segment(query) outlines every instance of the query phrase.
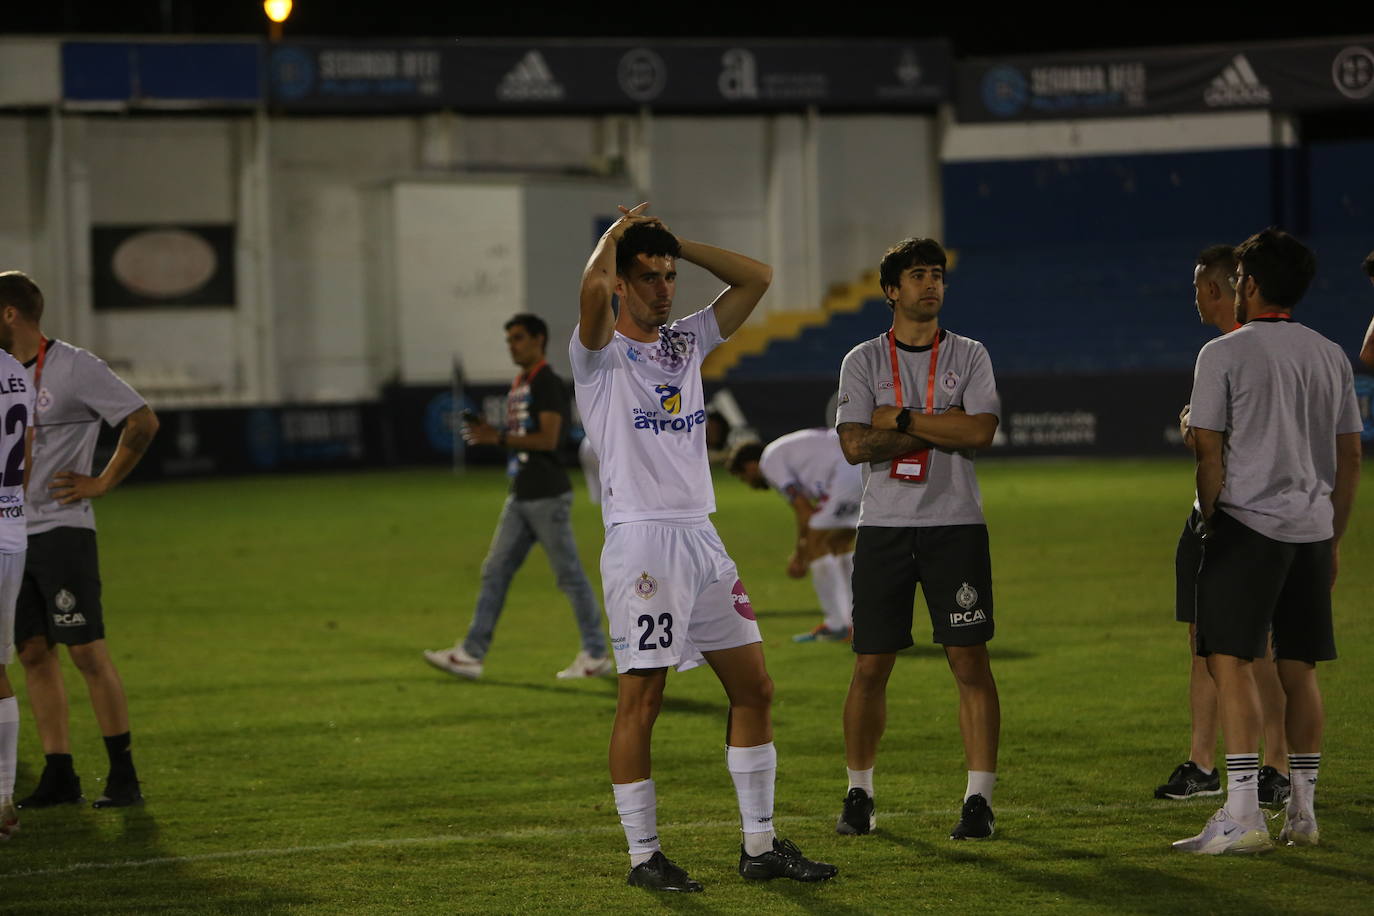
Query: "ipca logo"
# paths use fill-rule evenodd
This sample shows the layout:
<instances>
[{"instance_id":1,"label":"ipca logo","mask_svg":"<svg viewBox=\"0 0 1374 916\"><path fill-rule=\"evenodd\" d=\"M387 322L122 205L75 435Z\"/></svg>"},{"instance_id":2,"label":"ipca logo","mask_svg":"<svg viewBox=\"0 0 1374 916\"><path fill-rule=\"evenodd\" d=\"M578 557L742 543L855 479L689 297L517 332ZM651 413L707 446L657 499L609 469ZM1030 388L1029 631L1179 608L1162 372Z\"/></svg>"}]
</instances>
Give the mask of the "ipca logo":
<instances>
[{"instance_id":1,"label":"ipca logo","mask_svg":"<svg viewBox=\"0 0 1374 916\"><path fill-rule=\"evenodd\" d=\"M682 404L680 388L668 385L655 385L654 390L659 395L661 406L671 415L675 416L680 413Z\"/></svg>"},{"instance_id":2,"label":"ipca logo","mask_svg":"<svg viewBox=\"0 0 1374 916\"><path fill-rule=\"evenodd\" d=\"M949 615L950 619L950 625L954 627L961 627L974 625L986 621L986 615L980 608L979 610L952 613Z\"/></svg>"}]
</instances>

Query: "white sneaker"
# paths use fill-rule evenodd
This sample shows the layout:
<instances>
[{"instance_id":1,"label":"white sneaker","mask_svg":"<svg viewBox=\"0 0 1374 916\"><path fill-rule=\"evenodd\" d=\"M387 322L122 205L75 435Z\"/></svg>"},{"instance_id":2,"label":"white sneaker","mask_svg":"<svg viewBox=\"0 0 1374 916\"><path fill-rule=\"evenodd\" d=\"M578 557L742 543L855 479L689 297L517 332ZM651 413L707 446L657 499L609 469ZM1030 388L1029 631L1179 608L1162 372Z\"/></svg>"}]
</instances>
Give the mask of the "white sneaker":
<instances>
[{"instance_id":1,"label":"white sneaker","mask_svg":"<svg viewBox=\"0 0 1374 916\"><path fill-rule=\"evenodd\" d=\"M1171 846L1179 851L1209 855L1260 853L1273 850L1273 844L1262 817L1257 823L1248 824L1232 817L1223 806L1209 821L1201 833L1191 838L1174 842Z\"/></svg>"},{"instance_id":2,"label":"white sneaker","mask_svg":"<svg viewBox=\"0 0 1374 916\"><path fill-rule=\"evenodd\" d=\"M569 667L556 673L556 678L562 679L591 678L611 674L615 672L614 660L610 656L596 658L581 650Z\"/></svg>"},{"instance_id":3,"label":"white sneaker","mask_svg":"<svg viewBox=\"0 0 1374 916\"><path fill-rule=\"evenodd\" d=\"M1279 835L1279 841L1290 846L1317 846L1319 842L1319 831L1314 813L1295 810L1291 807L1286 810L1285 822Z\"/></svg>"},{"instance_id":4,"label":"white sneaker","mask_svg":"<svg viewBox=\"0 0 1374 916\"><path fill-rule=\"evenodd\" d=\"M13 834L19 832L20 826L17 811L10 796L0 797L0 842L9 840Z\"/></svg>"},{"instance_id":5,"label":"white sneaker","mask_svg":"<svg viewBox=\"0 0 1374 916\"><path fill-rule=\"evenodd\" d=\"M459 645L448 649L438 650L425 650L422 655L430 665L458 677L475 680L481 676L483 668L482 661L471 656Z\"/></svg>"}]
</instances>

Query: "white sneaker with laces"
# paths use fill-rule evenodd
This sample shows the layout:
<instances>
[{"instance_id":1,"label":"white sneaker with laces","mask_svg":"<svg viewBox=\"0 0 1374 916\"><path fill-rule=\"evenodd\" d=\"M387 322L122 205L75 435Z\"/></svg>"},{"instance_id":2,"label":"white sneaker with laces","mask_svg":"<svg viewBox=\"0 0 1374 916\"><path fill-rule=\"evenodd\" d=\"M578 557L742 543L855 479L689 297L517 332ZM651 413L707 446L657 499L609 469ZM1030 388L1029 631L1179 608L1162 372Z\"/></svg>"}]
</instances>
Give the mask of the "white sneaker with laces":
<instances>
[{"instance_id":1,"label":"white sneaker with laces","mask_svg":"<svg viewBox=\"0 0 1374 916\"><path fill-rule=\"evenodd\" d=\"M1290 807L1286 811L1285 822L1279 835L1279 841L1290 846L1317 846L1319 842L1319 829L1313 813L1296 810Z\"/></svg>"},{"instance_id":2,"label":"white sneaker with laces","mask_svg":"<svg viewBox=\"0 0 1374 916\"><path fill-rule=\"evenodd\" d=\"M569 667L556 673L557 679L571 679L596 677L611 674L615 672L614 660L609 656L598 658L593 657L585 651L580 651Z\"/></svg>"},{"instance_id":3,"label":"white sneaker with laces","mask_svg":"<svg viewBox=\"0 0 1374 916\"><path fill-rule=\"evenodd\" d=\"M1273 850L1273 844L1262 816L1257 823L1248 824L1235 818L1223 807L1209 820L1201 833L1191 838L1174 842L1171 846L1179 851L1209 855L1259 853Z\"/></svg>"},{"instance_id":4,"label":"white sneaker with laces","mask_svg":"<svg viewBox=\"0 0 1374 916\"><path fill-rule=\"evenodd\" d=\"M455 676L475 681L482 675L483 662L469 655L459 644L451 648L439 650L425 650L422 655L430 665Z\"/></svg>"}]
</instances>

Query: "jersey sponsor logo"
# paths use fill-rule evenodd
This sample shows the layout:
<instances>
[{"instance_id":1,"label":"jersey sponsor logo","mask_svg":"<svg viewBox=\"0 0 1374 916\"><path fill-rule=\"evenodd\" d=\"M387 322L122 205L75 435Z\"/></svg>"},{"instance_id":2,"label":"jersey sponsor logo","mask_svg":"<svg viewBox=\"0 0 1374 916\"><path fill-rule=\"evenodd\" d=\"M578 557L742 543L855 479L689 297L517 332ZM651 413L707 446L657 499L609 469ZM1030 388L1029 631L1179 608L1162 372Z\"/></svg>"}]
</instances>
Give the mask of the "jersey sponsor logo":
<instances>
[{"instance_id":1,"label":"jersey sponsor logo","mask_svg":"<svg viewBox=\"0 0 1374 916\"><path fill-rule=\"evenodd\" d=\"M648 600L656 594L658 589L658 584L655 578L650 575L644 570L633 586L635 594L642 599Z\"/></svg>"},{"instance_id":2,"label":"jersey sponsor logo","mask_svg":"<svg viewBox=\"0 0 1374 916\"><path fill-rule=\"evenodd\" d=\"M52 615L55 625L61 627L72 627L85 626L87 621L83 614L79 612L72 613L56 613Z\"/></svg>"},{"instance_id":3,"label":"jersey sponsor logo","mask_svg":"<svg viewBox=\"0 0 1374 916\"><path fill-rule=\"evenodd\" d=\"M890 390L894 388L894 382L890 379L883 379L878 382L878 388L881 390Z\"/></svg>"},{"instance_id":4,"label":"jersey sponsor logo","mask_svg":"<svg viewBox=\"0 0 1374 916\"><path fill-rule=\"evenodd\" d=\"M959 612L949 614L951 627L963 627L975 625L987 621L985 613L980 609L976 610Z\"/></svg>"},{"instance_id":5,"label":"jersey sponsor logo","mask_svg":"<svg viewBox=\"0 0 1374 916\"><path fill-rule=\"evenodd\" d=\"M749 620L756 620L756 616L747 593L741 581L737 579L732 589L732 603L735 611L742 617Z\"/></svg>"},{"instance_id":6,"label":"jersey sponsor logo","mask_svg":"<svg viewBox=\"0 0 1374 916\"><path fill-rule=\"evenodd\" d=\"M628 359L633 362L637 362L641 360L642 356L639 350L632 346L627 346L626 354Z\"/></svg>"},{"instance_id":7,"label":"jersey sponsor logo","mask_svg":"<svg viewBox=\"0 0 1374 916\"><path fill-rule=\"evenodd\" d=\"M690 432L693 428L704 427L706 420L706 414L704 409L700 409L689 415L670 418L666 417L660 418L654 415L657 412L647 412L640 408L633 408L634 428L652 430L656 436L666 431L675 432Z\"/></svg>"},{"instance_id":8,"label":"jersey sponsor logo","mask_svg":"<svg viewBox=\"0 0 1374 916\"><path fill-rule=\"evenodd\" d=\"M64 588L59 591L55 597L54 602L55 606L61 611L68 612L72 610L76 607L77 601L75 595L70 591Z\"/></svg>"},{"instance_id":9,"label":"jersey sponsor logo","mask_svg":"<svg viewBox=\"0 0 1374 916\"><path fill-rule=\"evenodd\" d=\"M680 387L665 385L654 385L654 390L659 396L661 406L670 414L675 416L681 412L682 402Z\"/></svg>"},{"instance_id":10,"label":"jersey sponsor logo","mask_svg":"<svg viewBox=\"0 0 1374 916\"><path fill-rule=\"evenodd\" d=\"M0 519L20 519L25 518L24 506L20 505L10 505L8 506L0 507Z\"/></svg>"},{"instance_id":11,"label":"jersey sponsor logo","mask_svg":"<svg viewBox=\"0 0 1374 916\"><path fill-rule=\"evenodd\" d=\"M956 592L955 599L957 604L966 611L970 609L977 603L978 595L975 589L970 586L967 582L964 582Z\"/></svg>"}]
</instances>

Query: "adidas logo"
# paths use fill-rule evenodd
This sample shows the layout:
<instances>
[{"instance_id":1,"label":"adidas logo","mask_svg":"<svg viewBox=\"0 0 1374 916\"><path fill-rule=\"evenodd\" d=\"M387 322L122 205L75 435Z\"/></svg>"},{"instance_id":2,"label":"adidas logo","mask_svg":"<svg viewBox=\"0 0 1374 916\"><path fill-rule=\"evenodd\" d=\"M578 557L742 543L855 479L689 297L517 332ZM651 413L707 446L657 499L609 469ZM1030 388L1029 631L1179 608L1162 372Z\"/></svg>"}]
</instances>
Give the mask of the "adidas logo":
<instances>
[{"instance_id":1,"label":"adidas logo","mask_svg":"<svg viewBox=\"0 0 1374 916\"><path fill-rule=\"evenodd\" d=\"M1213 80L1204 93L1204 100L1208 106L1217 107L1270 104L1272 97L1270 89L1261 82L1244 54L1237 54L1221 73Z\"/></svg>"},{"instance_id":2,"label":"adidas logo","mask_svg":"<svg viewBox=\"0 0 1374 916\"><path fill-rule=\"evenodd\" d=\"M532 49L503 77L497 89L497 97L504 101L554 101L562 99L565 93L564 87L556 80L541 53Z\"/></svg>"}]
</instances>

